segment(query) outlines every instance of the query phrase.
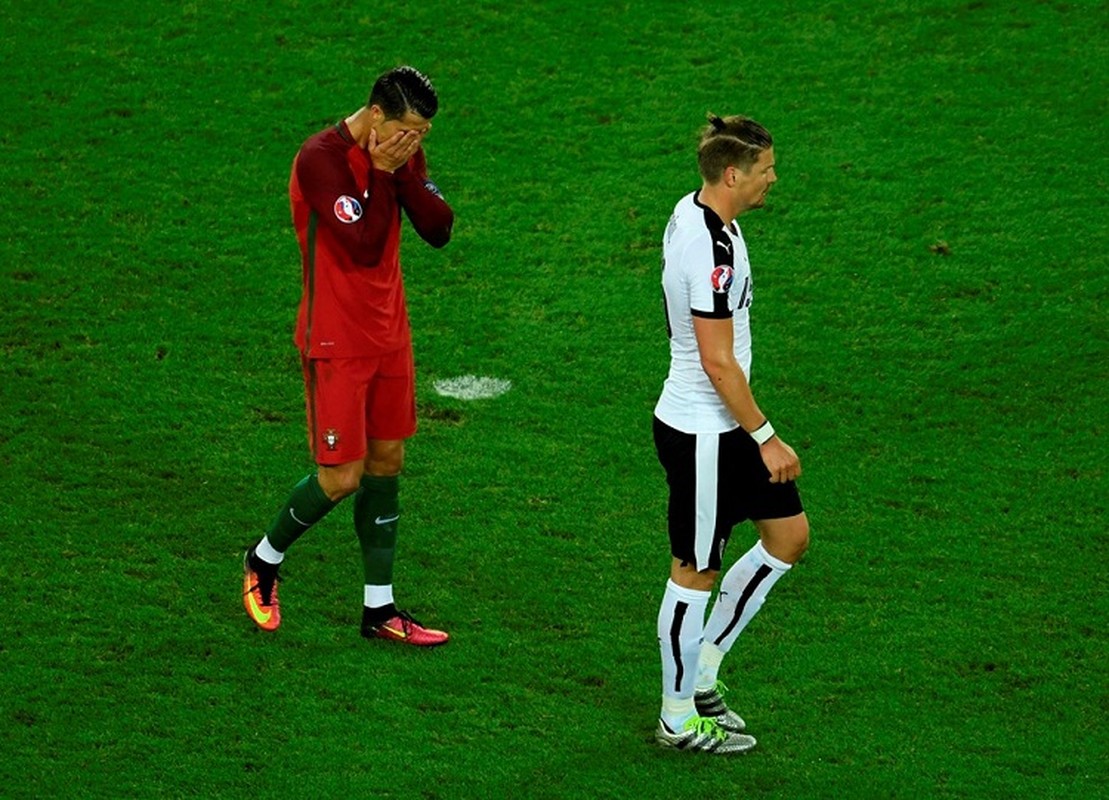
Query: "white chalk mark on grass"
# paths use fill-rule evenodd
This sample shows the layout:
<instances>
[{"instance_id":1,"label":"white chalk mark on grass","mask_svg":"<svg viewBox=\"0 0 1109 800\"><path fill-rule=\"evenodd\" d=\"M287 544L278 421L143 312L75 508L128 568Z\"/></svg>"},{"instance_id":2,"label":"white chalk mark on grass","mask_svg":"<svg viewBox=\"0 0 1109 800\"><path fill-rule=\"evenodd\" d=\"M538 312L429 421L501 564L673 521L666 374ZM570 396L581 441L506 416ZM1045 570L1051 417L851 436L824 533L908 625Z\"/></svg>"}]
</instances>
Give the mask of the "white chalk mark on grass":
<instances>
[{"instance_id":1,"label":"white chalk mark on grass","mask_svg":"<svg viewBox=\"0 0 1109 800\"><path fill-rule=\"evenodd\" d=\"M437 393L444 396L467 400L472 400L498 397L506 393L511 387L513 383L509 380L484 376L465 375L436 381L432 384Z\"/></svg>"}]
</instances>

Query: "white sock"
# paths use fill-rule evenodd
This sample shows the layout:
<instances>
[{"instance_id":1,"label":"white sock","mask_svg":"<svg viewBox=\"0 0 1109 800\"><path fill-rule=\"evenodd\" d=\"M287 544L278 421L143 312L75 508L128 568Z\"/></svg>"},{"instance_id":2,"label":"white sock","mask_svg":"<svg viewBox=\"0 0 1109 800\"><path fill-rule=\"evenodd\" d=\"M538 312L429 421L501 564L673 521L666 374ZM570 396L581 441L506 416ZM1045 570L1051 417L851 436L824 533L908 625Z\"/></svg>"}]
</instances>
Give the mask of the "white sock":
<instances>
[{"instance_id":1,"label":"white sock","mask_svg":"<svg viewBox=\"0 0 1109 800\"><path fill-rule=\"evenodd\" d=\"M695 687L697 692L714 689L720 665L724 657L725 652L708 640L702 643L698 665L698 676Z\"/></svg>"},{"instance_id":2,"label":"white sock","mask_svg":"<svg viewBox=\"0 0 1109 800\"><path fill-rule=\"evenodd\" d=\"M662 666L663 688L662 720L674 731L680 731L685 722L695 714L693 699L694 685L697 675L697 666L704 627L704 618L711 592L680 587L673 580L668 580L658 617L658 634Z\"/></svg>"},{"instance_id":3,"label":"white sock","mask_svg":"<svg viewBox=\"0 0 1109 800\"><path fill-rule=\"evenodd\" d=\"M694 698L676 698L663 695L660 718L672 733L680 733L686 721L696 716L696 710Z\"/></svg>"},{"instance_id":4,"label":"white sock","mask_svg":"<svg viewBox=\"0 0 1109 800\"><path fill-rule=\"evenodd\" d=\"M286 554L275 550L268 540L268 536L266 536L255 546L255 555L263 561L270 564L281 564Z\"/></svg>"},{"instance_id":5,"label":"white sock","mask_svg":"<svg viewBox=\"0 0 1109 800\"><path fill-rule=\"evenodd\" d=\"M391 584L382 586L366 584L364 587L364 605L371 608L379 608L394 603L393 588Z\"/></svg>"},{"instance_id":6,"label":"white sock","mask_svg":"<svg viewBox=\"0 0 1109 800\"><path fill-rule=\"evenodd\" d=\"M723 578L716 602L705 626L701 665L697 679L697 688L710 688L715 684L721 660L734 644L739 635L762 606L768 593L778 579L790 569L792 565L774 558L759 541L732 566Z\"/></svg>"}]
</instances>

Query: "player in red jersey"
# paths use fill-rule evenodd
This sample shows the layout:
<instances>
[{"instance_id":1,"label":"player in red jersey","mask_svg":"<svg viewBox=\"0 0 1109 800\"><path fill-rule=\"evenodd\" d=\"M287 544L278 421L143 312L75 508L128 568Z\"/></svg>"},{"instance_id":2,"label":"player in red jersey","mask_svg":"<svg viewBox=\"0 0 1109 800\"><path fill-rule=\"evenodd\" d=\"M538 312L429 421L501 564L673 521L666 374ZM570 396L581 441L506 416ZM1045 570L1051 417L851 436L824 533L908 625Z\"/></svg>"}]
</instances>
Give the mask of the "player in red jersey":
<instances>
[{"instance_id":1,"label":"player in red jersey","mask_svg":"<svg viewBox=\"0 0 1109 800\"><path fill-rule=\"evenodd\" d=\"M433 84L416 69L402 65L377 79L366 105L337 124L307 139L294 161L290 185L292 215L303 258L303 291L294 338L301 354L306 393L309 443L318 468L299 483L264 537L244 556L244 604L251 619L265 631L279 627L278 569L290 544L347 496L354 494L354 524L362 549L365 577L362 634L368 638L383 638L425 647L447 642L448 634L425 627L394 605L392 575L399 514L398 479L404 460L404 441L416 431L412 346L399 258L402 209L418 234L433 247L443 247L451 237L453 212L429 177L422 144L439 104Z\"/></svg>"}]
</instances>

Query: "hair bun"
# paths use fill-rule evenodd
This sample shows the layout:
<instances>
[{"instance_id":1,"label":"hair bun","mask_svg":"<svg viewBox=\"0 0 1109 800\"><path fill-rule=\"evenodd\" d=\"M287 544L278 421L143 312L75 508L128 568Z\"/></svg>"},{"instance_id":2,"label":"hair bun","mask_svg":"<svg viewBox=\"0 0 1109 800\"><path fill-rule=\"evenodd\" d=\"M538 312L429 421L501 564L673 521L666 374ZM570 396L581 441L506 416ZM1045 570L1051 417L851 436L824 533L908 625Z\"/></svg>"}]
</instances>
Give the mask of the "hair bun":
<instances>
[{"instance_id":1,"label":"hair bun","mask_svg":"<svg viewBox=\"0 0 1109 800\"><path fill-rule=\"evenodd\" d=\"M716 131L724 131L726 128L726 123L722 118L710 112L707 115L710 123Z\"/></svg>"}]
</instances>

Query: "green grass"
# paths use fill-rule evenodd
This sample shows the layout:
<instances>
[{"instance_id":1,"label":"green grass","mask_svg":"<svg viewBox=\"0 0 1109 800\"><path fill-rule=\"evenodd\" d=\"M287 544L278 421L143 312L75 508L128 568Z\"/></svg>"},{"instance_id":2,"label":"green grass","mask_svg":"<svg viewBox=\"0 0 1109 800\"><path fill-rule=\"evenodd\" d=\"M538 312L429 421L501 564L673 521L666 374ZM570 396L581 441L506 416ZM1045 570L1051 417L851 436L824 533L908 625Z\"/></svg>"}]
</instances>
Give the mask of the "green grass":
<instances>
[{"instance_id":1,"label":"green grass","mask_svg":"<svg viewBox=\"0 0 1109 800\"><path fill-rule=\"evenodd\" d=\"M0 795L12 797L343 796L451 798L888 797L1094 797L1109 794L1106 560L1106 431L1109 378L1106 113L1109 13L1096 1L621 4L420 3L396 8L323 4L15 2L3 12L0 386ZM400 601L454 633L451 645L431 654L363 643L357 636L361 575L348 507L340 508L295 546L286 565L285 625L272 637L253 630L238 600L240 549L256 537L308 465L293 327L300 269L285 196L290 162L303 138L359 106L377 72L404 61L428 71L443 101L428 148L432 172L457 211L456 239L440 253L407 236L404 254L420 381L421 432L410 442L397 580ZM681 757L651 744L659 688L655 617L667 570L664 485L650 440L649 416L668 363L657 276L661 231L676 199L698 185L692 152L707 110L754 115L775 133L780 180L766 209L742 219L757 277L754 391L806 468L801 486L815 537L807 558L779 585L722 670L761 747L740 760ZM469 404L435 395L432 380L466 372L512 379L509 395Z\"/></svg>"}]
</instances>

